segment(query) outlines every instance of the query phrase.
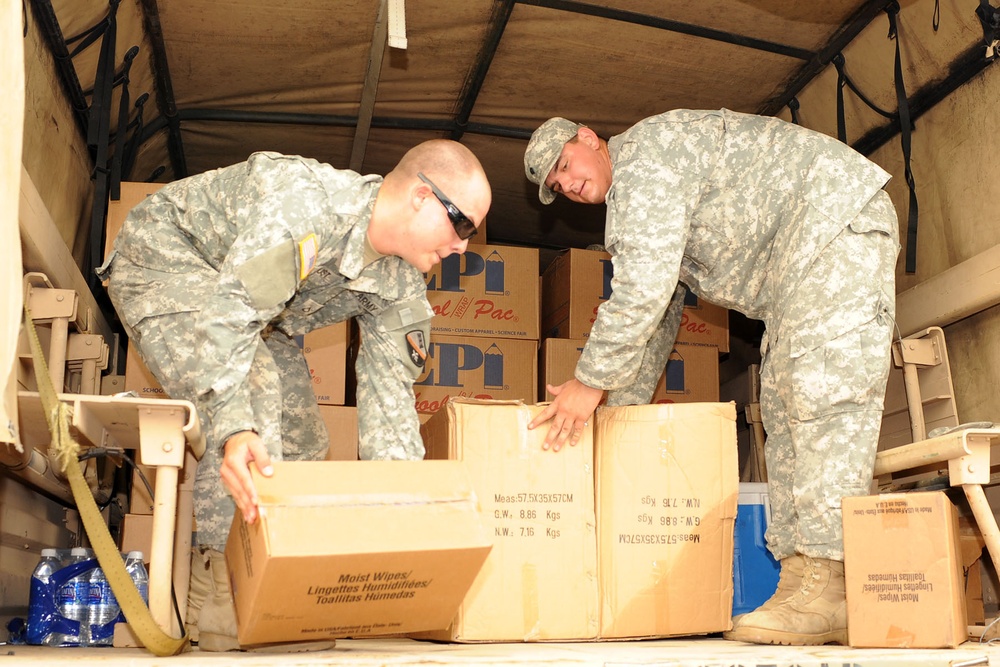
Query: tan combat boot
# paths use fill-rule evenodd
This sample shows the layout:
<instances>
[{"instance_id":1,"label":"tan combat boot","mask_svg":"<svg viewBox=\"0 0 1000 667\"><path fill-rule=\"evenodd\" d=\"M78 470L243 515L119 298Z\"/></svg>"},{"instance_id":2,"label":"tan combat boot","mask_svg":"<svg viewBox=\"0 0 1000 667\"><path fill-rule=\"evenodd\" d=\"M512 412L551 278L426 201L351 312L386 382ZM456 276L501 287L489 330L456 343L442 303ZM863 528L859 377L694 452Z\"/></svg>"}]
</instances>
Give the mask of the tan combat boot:
<instances>
[{"instance_id":1,"label":"tan combat boot","mask_svg":"<svg viewBox=\"0 0 1000 667\"><path fill-rule=\"evenodd\" d=\"M847 644L847 622L844 571L843 562L805 556L801 585L797 591L784 601L769 609L750 612L742 617L739 624L725 636L730 639L762 644L803 645L821 645L831 643Z\"/></svg>"},{"instance_id":2,"label":"tan combat boot","mask_svg":"<svg viewBox=\"0 0 1000 667\"><path fill-rule=\"evenodd\" d=\"M224 651L239 650L240 646L237 637L237 626L234 606L230 592L228 575L223 552L211 549L206 549L204 555L209 590L201 606L197 623L199 649L205 651ZM192 573L192 589L194 586L194 577Z\"/></svg>"},{"instance_id":3,"label":"tan combat boot","mask_svg":"<svg viewBox=\"0 0 1000 667\"><path fill-rule=\"evenodd\" d=\"M797 554L779 560L780 572L775 593L766 601L753 611L766 611L785 601L800 589L805 563L804 556ZM748 614L744 613L733 617L734 630ZM729 636L732 631L723 632L724 639L733 639Z\"/></svg>"},{"instance_id":4,"label":"tan combat boot","mask_svg":"<svg viewBox=\"0 0 1000 667\"><path fill-rule=\"evenodd\" d=\"M190 579L185 625L186 631L192 643L196 645L199 641L199 633L198 626L200 611L206 599L211 594L211 584L210 569L208 559L195 547L191 552Z\"/></svg>"},{"instance_id":5,"label":"tan combat boot","mask_svg":"<svg viewBox=\"0 0 1000 667\"><path fill-rule=\"evenodd\" d=\"M246 646L240 645L237 636L237 622L234 605L230 591L228 573L223 552L209 549L204 552L208 563L209 580L211 588L201 607L198 617L199 650L212 652L227 651L245 651L283 653L327 650L335 646L335 640L326 640Z\"/></svg>"}]
</instances>

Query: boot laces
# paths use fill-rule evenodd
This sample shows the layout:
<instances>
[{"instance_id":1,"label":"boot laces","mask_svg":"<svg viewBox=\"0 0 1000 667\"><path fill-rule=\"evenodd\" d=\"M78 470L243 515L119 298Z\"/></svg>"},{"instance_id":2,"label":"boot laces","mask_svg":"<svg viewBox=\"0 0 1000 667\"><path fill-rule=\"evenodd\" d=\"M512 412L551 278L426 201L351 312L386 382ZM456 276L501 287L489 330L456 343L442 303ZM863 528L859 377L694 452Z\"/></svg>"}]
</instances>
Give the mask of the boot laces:
<instances>
[{"instance_id":1,"label":"boot laces","mask_svg":"<svg viewBox=\"0 0 1000 667\"><path fill-rule=\"evenodd\" d=\"M805 565L803 573L802 580L799 590L795 593L794 597L803 601L810 597L815 587L821 580L820 564L811 557L805 557Z\"/></svg>"}]
</instances>

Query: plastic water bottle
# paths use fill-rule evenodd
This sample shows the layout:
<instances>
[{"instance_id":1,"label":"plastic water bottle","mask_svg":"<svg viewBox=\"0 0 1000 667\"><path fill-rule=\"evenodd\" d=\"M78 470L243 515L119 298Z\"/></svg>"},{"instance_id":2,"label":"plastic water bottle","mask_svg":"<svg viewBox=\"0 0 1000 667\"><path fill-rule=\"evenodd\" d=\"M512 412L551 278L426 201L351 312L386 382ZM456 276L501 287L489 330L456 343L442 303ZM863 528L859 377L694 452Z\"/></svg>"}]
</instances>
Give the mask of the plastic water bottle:
<instances>
[{"instance_id":1,"label":"plastic water bottle","mask_svg":"<svg viewBox=\"0 0 1000 667\"><path fill-rule=\"evenodd\" d=\"M62 566L57 549L42 549L41 558L32 574L30 588L26 640L28 644L60 645L66 640L65 636L54 630L53 626L58 616L58 603L56 587L52 580L53 576Z\"/></svg>"},{"instance_id":2,"label":"plastic water bottle","mask_svg":"<svg viewBox=\"0 0 1000 667\"><path fill-rule=\"evenodd\" d=\"M64 643L86 645L89 641L88 625L89 615L89 571L84 570L67 581L60 589L58 593L58 610L60 615L67 619L78 622L79 628L76 635L69 634ZM88 553L86 549L78 547L72 549L67 567L71 567L88 559Z\"/></svg>"},{"instance_id":3,"label":"plastic water bottle","mask_svg":"<svg viewBox=\"0 0 1000 667\"><path fill-rule=\"evenodd\" d=\"M96 567L90 572L88 609L89 645L112 645L114 625L119 615L120 608L105 574L101 567Z\"/></svg>"},{"instance_id":4,"label":"plastic water bottle","mask_svg":"<svg viewBox=\"0 0 1000 667\"><path fill-rule=\"evenodd\" d=\"M143 560L144 555L142 551L130 551L127 555L125 563L126 570L134 583L144 603L148 606L148 589L149 581L148 574L145 568Z\"/></svg>"}]
</instances>

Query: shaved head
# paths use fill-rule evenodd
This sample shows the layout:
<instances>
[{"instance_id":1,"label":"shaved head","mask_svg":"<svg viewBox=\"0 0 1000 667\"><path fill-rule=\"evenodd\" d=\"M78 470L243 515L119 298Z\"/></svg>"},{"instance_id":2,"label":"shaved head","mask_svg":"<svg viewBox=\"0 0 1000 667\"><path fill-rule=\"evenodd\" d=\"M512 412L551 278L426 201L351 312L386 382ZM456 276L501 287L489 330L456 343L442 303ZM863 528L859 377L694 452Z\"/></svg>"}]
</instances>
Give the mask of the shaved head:
<instances>
[{"instance_id":1,"label":"shaved head","mask_svg":"<svg viewBox=\"0 0 1000 667\"><path fill-rule=\"evenodd\" d=\"M386 181L399 179L407 182L417 178L417 173L424 173L446 192L462 193L470 195L485 189L489 193L489 186L485 173L479 160L467 147L455 141L443 139L436 139L423 142L407 151L393 170L386 177Z\"/></svg>"}]
</instances>

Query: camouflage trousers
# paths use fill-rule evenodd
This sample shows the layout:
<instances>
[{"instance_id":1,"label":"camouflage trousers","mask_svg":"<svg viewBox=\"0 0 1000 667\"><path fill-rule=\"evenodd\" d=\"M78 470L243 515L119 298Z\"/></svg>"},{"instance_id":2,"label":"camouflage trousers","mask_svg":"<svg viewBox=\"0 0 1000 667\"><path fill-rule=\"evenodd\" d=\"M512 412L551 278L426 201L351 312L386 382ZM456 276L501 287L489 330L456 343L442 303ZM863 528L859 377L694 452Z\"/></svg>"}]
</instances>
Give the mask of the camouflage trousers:
<instances>
[{"instance_id":1,"label":"camouflage trousers","mask_svg":"<svg viewBox=\"0 0 1000 667\"><path fill-rule=\"evenodd\" d=\"M253 411L258 433L273 460L320 460L325 458L329 445L329 437L317 405L308 368L301 350L295 340L277 330L263 338L257 349L248 378ZM194 400L192 383L198 372L193 352L196 312L181 312L145 318L133 329L126 326L131 339L136 342L143 360L171 398ZM202 429L207 438L205 453L198 466L194 490L194 504L197 545L224 550L235 512L235 506L220 477L224 442L213 442L212 430L203 420Z\"/></svg>"},{"instance_id":2,"label":"camouflage trousers","mask_svg":"<svg viewBox=\"0 0 1000 667\"><path fill-rule=\"evenodd\" d=\"M898 248L895 213L886 193L879 191L854 222L832 241L793 287L781 293L786 307L767 325L761 365L761 410L767 437L765 449L771 518L765 539L776 560L797 554L843 561L841 498L869 494L881 421L895 315L895 266ZM804 330L820 343L804 351L796 336Z\"/></svg>"}]
</instances>

